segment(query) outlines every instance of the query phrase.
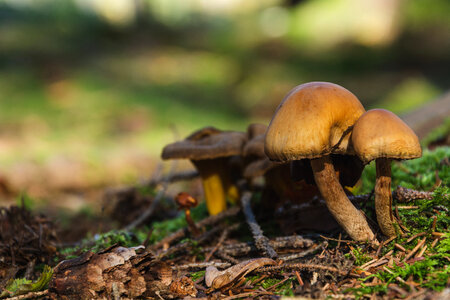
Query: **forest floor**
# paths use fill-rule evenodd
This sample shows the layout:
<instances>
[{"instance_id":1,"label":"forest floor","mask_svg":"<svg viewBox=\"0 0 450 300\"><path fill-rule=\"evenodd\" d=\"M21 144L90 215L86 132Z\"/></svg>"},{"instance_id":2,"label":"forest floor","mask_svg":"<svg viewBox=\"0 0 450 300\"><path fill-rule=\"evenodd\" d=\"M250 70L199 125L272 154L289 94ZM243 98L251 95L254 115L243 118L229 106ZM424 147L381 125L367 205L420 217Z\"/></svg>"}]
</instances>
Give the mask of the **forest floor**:
<instances>
[{"instance_id":1,"label":"forest floor","mask_svg":"<svg viewBox=\"0 0 450 300\"><path fill-rule=\"evenodd\" d=\"M305 204L287 202L271 203L262 197L265 186L262 181L252 187L250 196L254 214L265 236L265 247L252 233L246 221L245 207L234 205L220 215L208 216L204 202L192 209L192 216L197 228L193 228L186 223L185 214L177 209L172 194L183 191L195 195L199 194L200 182L194 173L183 173L176 183L175 173L164 176L157 174L144 185L105 190L107 202L102 216L82 215L66 219L66 224L55 222L54 218L35 213L27 208L28 198L22 197L20 206L3 207L0 214L1 238L0 285L2 298L109 299L131 298L276 299L283 297L369 299L448 299L450 280L449 258L450 248L449 213L450 149L447 145L426 150L420 159L392 163L393 186L416 190L411 197L401 197L401 192L394 193L394 211L400 222L401 232L394 238L384 239L375 223L373 189L375 178L374 164L367 166L358 188L353 191L361 196L350 198L363 210L381 243L377 246L352 241L337 225L330 216L323 201L317 195ZM275 251L275 256L266 251L267 244ZM95 232L78 240L86 231Z\"/></svg>"}]
</instances>

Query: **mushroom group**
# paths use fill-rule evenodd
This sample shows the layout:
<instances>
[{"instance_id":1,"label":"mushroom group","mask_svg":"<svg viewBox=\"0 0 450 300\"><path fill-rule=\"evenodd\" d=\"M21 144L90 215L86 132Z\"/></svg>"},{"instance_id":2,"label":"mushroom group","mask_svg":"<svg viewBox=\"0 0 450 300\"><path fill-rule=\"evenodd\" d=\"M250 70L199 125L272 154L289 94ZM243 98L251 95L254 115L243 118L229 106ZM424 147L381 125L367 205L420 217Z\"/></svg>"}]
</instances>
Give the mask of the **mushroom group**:
<instances>
[{"instance_id":1,"label":"mushroom group","mask_svg":"<svg viewBox=\"0 0 450 300\"><path fill-rule=\"evenodd\" d=\"M163 150L162 159L190 159L198 171L202 180L207 207L211 215L218 214L227 208L226 199L235 200L239 198L239 191L236 183L243 179L250 183L254 177L265 176L265 186L273 190L281 198L301 197L302 187L294 185L299 182L305 185L315 184L332 215L351 238L357 241L367 241L377 244L378 242L363 212L352 204L347 196L350 192L346 187L353 187L359 179L366 163L375 160L376 164L375 203L376 217L382 233L389 237L393 236L401 232L392 213L391 178L390 163L392 159L409 159L421 157L421 150L417 136L402 120L389 111L378 109L366 111L356 96L346 89L336 84L325 82L310 82L296 87L289 92L276 109L269 126L261 124L251 124L245 132L222 131L212 127L202 129L188 136L185 140L168 145Z\"/></svg>"},{"instance_id":2,"label":"mushroom group","mask_svg":"<svg viewBox=\"0 0 450 300\"><path fill-rule=\"evenodd\" d=\"M298 86L291 91L282 101L278 107L271 121L266 133L265 144L265 152L270 159L280 161L291 161L309 159L316 184L326 202L328 208L336 220L353 239L359 241L374 240L375 236L369 226L365 217L362 212L352 205L337 177L330 155L351 155L355 153L349 146L349 139L352 126L365 111L361 103L351 92L335 84L322 82L313 82Z\"/></svg>"}]
</instances>

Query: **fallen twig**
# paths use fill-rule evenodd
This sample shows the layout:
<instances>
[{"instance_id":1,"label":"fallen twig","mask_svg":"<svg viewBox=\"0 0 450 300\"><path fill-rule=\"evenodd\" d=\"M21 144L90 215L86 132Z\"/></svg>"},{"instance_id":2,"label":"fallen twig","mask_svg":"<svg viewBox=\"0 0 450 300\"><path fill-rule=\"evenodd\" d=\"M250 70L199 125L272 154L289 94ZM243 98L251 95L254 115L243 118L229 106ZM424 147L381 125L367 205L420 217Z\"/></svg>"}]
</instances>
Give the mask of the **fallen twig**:
<instances>
[{"instance_id":1,"label":"fallen twig","mask_svg":"<svg viewBox=\"0 0 450 300\"><path fill-rule=\"evenodd\" d=\"M426 235L426 232L421 232L419 233L418 233L414 235L407 239L406 243L408 243L415 239L415 238L420 237Z\"/></svg>"},{"instance_id":2,"label":"fallen twig","mask_svg":"<svg viewBox=\"0 0 450 300\"><path fill-rule=\"evenodd\" d=\"M217 262L211 261L213 262L203 262L186 264L173 266L171 268L175 270L197 269L201 269L205 268L209 266L213 266L217 268L226 268L231 266L232 265L231 263L221 262Z\"/></svg>"},{"instance_id":3,"label":"fallen twig","mask_svg":"<svg viewBox=\"0 0 450 300\"><path fill-rule=\"evenodd\" d=\"M420 199L425 199L429 200L432 199L432 192L422 191L420 191L412 189L405 188L401 186L399 186L392 192L392 196L399 202L403 202L404 203L409 202ZM373 194L371 192L370 194L354 195L352 195L348 196L349 200L355 202L361 202L368 201Z\"/></svg>"},{"instance_id":4,"label":"fallen twig","mask_svg":"<svg viewBox=\"0 0 450 300\"><path fill-rule=\"evenodd\" d=\"M5 300L15 300L28 299L32 299L42 297L48 295L48 288L47 290L35 292L32 292L25 294L13 297L5 298Z\"/></svg>"},{"instance_id":5,"label":"fallen twig","mask_svg":"<svg viewBox=\"0 0 450 300\"><path fill-rule=\"evenodd\" d=\"M302 285L303 287L304 283L298 271L296 269L295 272L294 272L298 282L301 287Z\"/></svg>"},{"instance_id":6,"label":"fallen twig","mask_svg":"<svg viewBox=\"0 0 450 300\"><path fill-rule=\"evenodd\" d=\"M272 240L269 240L269 244L276 250L281 249L291 249L306 248L311 246L315 243L311 239L303 238L302 236L294 235L293 236L279 237ZM221 247L220 251L228 254L234 256L238 256L245 255L258 250L256 247L254 242L249 242L245 243L238 243L228 244ZM211 251L214 247L209 247L204 249L205 252Z\"/></svg>"},{"instance_id":7,"label":"fallen twig","mask_svg":"<svg viewBox=\"0 0 450 300\"><path fill-rule=\"evenodd\" d=\"M304 269L311 270L322 270L340 274L341 275L346 276L350 273L348 272L342 271L337 268L333 267L315 264L295 263L287 263L280 265L276 266L272 266L260 268L256 271L259 272L264 272L283 271L287 269L296 270L300 270Z\"/></svg>"},{"instance_id":8,"label":"fallen twig","mask_svg":"<svg viewBox=\"0 0 450 300\"><path fill-rule=\"evenodd\" d=\"M410 202L419 199L425 199L429 200L432 199L432 192L420 191L419 191L398 186L394 192L393 193L393 197L397 199L400 202Z\"/></svg>"},{"instance_id":9,"label":"fallen twig","mask_svg":"<svg viewBox=\"0 0 450 300\"><path fill-rule=\"evenodd\" d=\"M323 249L327 246L327 242L323 242L325 243L322 243L302 252L300 252L283 256L280 256L279 259L285 262L288 261L293 260L306 256L315 252L318 250Z\"/></svg>"},{"instance_id":10,"label":"fallen twig","mask_svg":"<svg viewBox=\"0 0 450 300\"><path fill-rule=\"evenodd\" d=\"M404 261L406 261L414 255L418 250L425 242L426 241L426 237L425 237L420 241L419 241L415 247L408 253L404 259Z\"/></svg>"},{"instance_id":11,"label":"fallen twig","mask_svg":"<svg viewBox=\"0 0 450 300\"><path fill-rule=\"evenodd\" d=\"M252 211L250 201L252 196L251 192L245 190L242 192L241 203L246 220L249 226L255 241L255 246L266 255L271 258L275 259L278 255L269 243L269 239L263 235L263 232L258 224Z\"/></svg>"}]
</instances>

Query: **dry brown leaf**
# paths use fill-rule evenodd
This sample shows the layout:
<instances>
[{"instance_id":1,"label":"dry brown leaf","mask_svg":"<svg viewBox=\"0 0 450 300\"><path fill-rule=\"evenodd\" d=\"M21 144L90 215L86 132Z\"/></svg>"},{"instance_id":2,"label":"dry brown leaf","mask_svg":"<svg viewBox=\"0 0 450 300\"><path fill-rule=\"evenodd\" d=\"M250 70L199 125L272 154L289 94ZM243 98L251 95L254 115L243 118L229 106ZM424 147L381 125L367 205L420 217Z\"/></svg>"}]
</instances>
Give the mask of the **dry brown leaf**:
<instances>
[{"instance_id":1,"label":"dry brown leaf","mask_svg":"<svg viewBox=\"0 0 450 300\"><path fill-rule=\"evenodd\" d=\"M214 266L209 266L206 270L205 277L205 281L208 287L209 287L213 290L225 288L231 285L249 273L258 268L267 265L274 265L277 263L275 261L269 258L257 258L244 261L227 269L220 271Z\"/></svg>"}]
</instances>

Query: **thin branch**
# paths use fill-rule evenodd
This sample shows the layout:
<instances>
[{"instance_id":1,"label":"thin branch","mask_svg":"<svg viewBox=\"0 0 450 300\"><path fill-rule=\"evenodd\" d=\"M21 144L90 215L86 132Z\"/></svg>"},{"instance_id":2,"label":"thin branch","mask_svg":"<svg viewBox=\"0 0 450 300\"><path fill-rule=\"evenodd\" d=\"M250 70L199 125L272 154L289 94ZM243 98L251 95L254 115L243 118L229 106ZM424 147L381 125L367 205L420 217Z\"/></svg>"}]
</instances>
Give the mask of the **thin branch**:
<instances>
[{"instance_id":1,"label":"thin branch","mask_svg":"<svg viewBox=\"0 0 450 300\"><path fill-rule=\"evenodd\" d=\"M5 298L5 300L15 300L28 299L32 299L41 297L49 295L48 294L48 290L43 290L45 291L31 292L26 294L13 297Z\"/></svg>"},{"instance_id":2,"label":"thin branch","mask_svg":"<svg viewBox=\"0 0 450 300\"><path fill-rule=\"evenodd\" d=\"M227 268L231 266L231 263L223 262L217 262L213 261L211 262L205 262L193 263L181 265L172 266L171 268L175 270L179 270L196 269L201 269L205 268L209 266L213 266L217 268Z\"/></svg>"},{"instance_id":3,"label":"thin branch","mask_svg":"<svg viewBox=\"0 0 450 300\"><path fill-rule=\"evenodd\" d=\"M294 263L286 263L288 264L284 264L277 266L272 266L260 268L256 272L260 272L285 271L286 269L299 270L320 270L332 272L341 275L345 276L349 274L349 272L342 271L337 268L333 267L316 264Z\"/></svg>"},{"instance_id":4,"label":"thin branch","mask_svg":"<svg viewBox=\"0 0 450 300\"><path fill-rule=\"evenodd\" d=\"M276 258L278 255L269 243L269 239L263 235L263 232L256 220L252 210L250 201L252 197L252 193L246 190L242 191L241 203L246 220L249 226L255 241L255 246L265 254L271 258Z\"/></svg>"},{"instance_id":5,"label":"thin branch","mask_svg":"<svg viewBox=\"0 0 450 300\"><path fill-rule=\"evenodd\" d=\"M292 236L278 237L274 239L269 241L270 246L272 246L274 250L285 249L295 249L311 247L315 243L311 240L297 235ZM249 253L258 251L257 247L256 247L254 242L248 242L246 243L234 243L225 245L220 248L220 252L225 253L229 255L236 256L240 256L249 254ZM211 251L213 248L209 247L204 249L205 252Z\"/></svg>"}]
</instances>

